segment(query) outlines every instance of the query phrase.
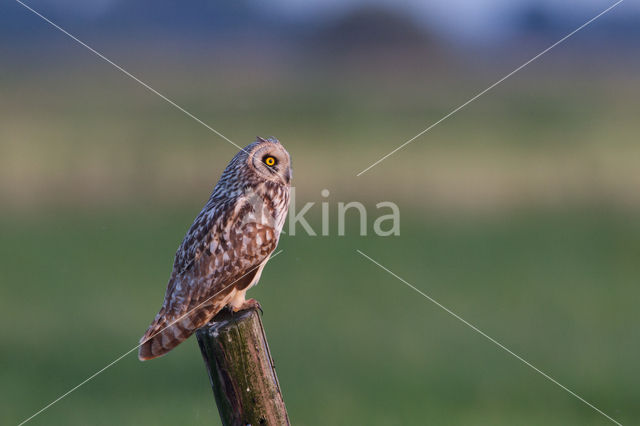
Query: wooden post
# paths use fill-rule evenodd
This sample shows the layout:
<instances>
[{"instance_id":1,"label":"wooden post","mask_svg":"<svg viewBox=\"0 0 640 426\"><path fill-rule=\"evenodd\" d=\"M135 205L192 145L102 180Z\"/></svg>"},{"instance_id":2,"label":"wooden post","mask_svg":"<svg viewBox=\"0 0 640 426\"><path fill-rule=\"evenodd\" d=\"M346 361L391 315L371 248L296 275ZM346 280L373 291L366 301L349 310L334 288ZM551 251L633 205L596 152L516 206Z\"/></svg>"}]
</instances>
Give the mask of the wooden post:
<instances>
[{"instance_id":1,"label":"wooden post","mask_svg":"<svg viewBox=\"0 0 640 426\"><path fill-rule=\"evenodd\" d=\"M233 314L226 308L215 317L213 321L195 332L210 379L211 384L222 422L226 426L267 425L271 426L290 425L260 316L257 309L253 308Z\"/></svg>"}]
</instances>

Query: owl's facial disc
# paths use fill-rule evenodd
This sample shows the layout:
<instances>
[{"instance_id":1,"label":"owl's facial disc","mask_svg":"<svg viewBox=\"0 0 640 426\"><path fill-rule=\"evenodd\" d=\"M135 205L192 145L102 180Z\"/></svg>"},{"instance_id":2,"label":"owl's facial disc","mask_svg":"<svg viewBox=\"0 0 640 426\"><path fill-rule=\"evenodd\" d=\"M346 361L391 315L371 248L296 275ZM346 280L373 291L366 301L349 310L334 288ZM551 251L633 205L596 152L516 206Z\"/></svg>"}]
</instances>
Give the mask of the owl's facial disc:
<instances>
[{"instance_id":1,"label":"owl's facial disc","mask_svg":"<svg viewBox=\"0 0 640 426\"><path fill-rule=\"evenodd\" d=\"M258 146L251 156L251 163L256 171L263 179L275 181L285 185L289 185L291 177L290 159L288 154L281 144L265 141L265 143Z\"/></svg>"}]
</instances>

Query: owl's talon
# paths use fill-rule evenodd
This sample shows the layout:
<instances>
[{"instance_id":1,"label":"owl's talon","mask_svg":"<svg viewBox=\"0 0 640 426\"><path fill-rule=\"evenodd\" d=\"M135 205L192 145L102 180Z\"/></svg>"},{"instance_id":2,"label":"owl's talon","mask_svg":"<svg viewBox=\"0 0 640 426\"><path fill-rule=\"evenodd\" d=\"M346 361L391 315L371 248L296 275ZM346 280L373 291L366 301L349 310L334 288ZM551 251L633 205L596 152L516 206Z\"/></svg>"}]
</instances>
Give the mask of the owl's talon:
<instances>
[{"instance_id":1,"label":"owl's talon","mask_svg":"<svg viewBox=\"0 0 640 426\"><path fill-rule=\"evenodd\" d=\"M259 302L255 299L252 298L247 300L240 306L239 310L257 309L260 310L260 311L263 316L263 311Z\"/></svg>"}]
</instances>

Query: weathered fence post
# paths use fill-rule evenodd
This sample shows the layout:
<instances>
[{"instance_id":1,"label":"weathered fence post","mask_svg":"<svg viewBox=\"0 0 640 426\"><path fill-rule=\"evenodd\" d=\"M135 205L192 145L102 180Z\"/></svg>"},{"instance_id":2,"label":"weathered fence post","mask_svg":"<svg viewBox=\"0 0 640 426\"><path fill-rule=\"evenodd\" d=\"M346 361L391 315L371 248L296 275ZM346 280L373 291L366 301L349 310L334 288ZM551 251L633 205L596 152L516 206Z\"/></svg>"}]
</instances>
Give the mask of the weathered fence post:
<instances>
[{"instance_id":1,"label":"weathered fence post","mask_svg":"<svg viewBox=\"0 0 640 426\"><path fill-rule=\"evenodd\" d=\"M215 398L223 425L227 426L264 425L277 426L290 424L276 374L258 309L253 308L233 314L226 309L216 316L213 322L197 330L196 335L209 376Z\"/></svg>"}]
</instances>

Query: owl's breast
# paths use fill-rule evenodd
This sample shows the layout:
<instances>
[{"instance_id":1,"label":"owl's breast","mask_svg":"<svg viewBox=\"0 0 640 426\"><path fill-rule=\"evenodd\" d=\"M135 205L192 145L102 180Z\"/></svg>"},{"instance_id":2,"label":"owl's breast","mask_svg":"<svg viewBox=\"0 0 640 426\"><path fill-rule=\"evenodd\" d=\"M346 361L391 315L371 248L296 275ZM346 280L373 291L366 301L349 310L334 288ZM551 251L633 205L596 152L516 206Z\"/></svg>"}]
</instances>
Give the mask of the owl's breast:
<instances>
[{"instance_id":1,"label":"owl's breast","mask_svg":"<svg viewBox=\"0 0 640 426\"><path fill-rule=\"evenodd\" d=\"M288 211L290 199L290 190L289 186L282 185L271 182L266 182L258 190L261 194L263 205L261 206L263 214L261 215L263 219L263 224L268 225L274 228L278 237L282 230Z\"/></svg>"},{"instance_id":2,"label":"owl's breast","mask_svg":"<svg viewBox=\"0 0 640 426\"><path fill-rule=\"evenodd\" d=\"M276 209L275 228L278 235L280 234L284 225L286 218L289 206L289 193L287 189L282 198L279 202L278 201L279 205Z\"/></svg>"}]
</instances>

